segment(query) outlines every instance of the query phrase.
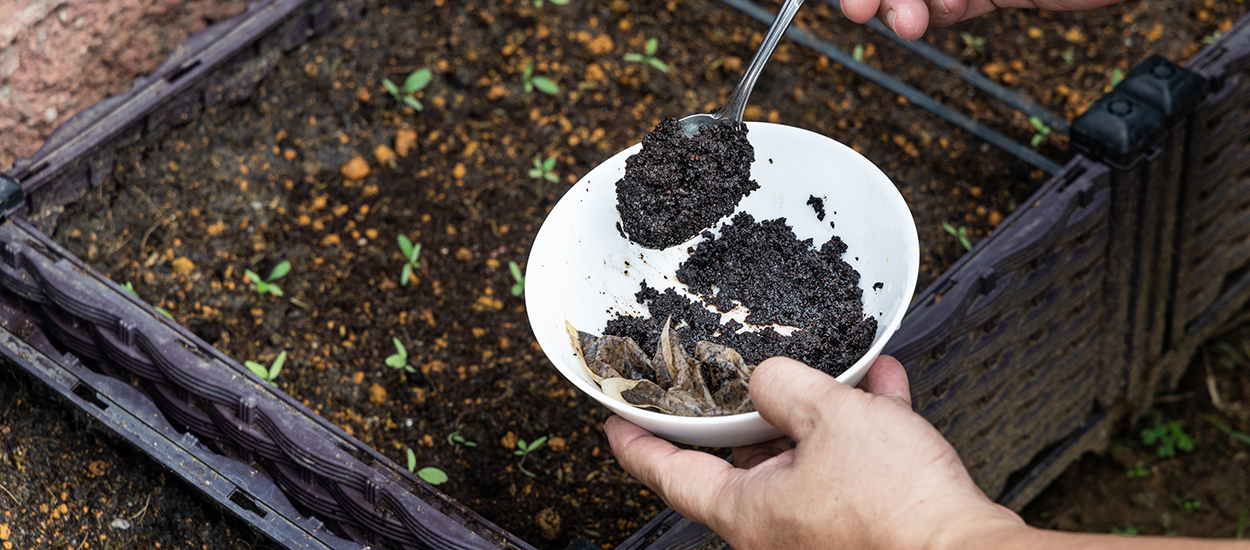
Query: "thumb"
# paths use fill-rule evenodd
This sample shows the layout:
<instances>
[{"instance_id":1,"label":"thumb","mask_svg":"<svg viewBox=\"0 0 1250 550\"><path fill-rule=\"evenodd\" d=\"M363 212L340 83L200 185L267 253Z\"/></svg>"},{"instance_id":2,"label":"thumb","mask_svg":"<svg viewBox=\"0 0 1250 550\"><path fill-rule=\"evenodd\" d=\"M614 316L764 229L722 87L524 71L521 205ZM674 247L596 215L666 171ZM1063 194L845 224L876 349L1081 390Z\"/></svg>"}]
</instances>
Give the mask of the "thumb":
<instances>
[{"instance_id":1,"label":"thumb","mask_svg":"<svg viewBox=\"0 0 1250 550\"><path fill-rule=\"evenodd\" d=\"M758 411L764 419L785 434L797 440L804 440L822 421L824 404L845 399L858 392L838 382L832 377L795 360L783 357L772 357L760 363L753 372L749 384L750 395Z\"/></svg>"}]
</instances>

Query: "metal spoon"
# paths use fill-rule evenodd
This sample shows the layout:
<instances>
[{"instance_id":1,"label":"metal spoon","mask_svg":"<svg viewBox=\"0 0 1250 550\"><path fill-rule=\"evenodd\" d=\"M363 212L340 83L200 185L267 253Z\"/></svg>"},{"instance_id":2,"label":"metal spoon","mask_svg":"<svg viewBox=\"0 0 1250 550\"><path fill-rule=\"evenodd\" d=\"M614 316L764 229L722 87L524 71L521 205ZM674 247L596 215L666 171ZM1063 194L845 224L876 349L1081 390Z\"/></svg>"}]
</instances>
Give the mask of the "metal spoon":
<instances>
[{"instance_id":1,"label":"metal spoon","mask_svg":"<svg viewBox=\"0 0 1250 550\"><path fill-rule=\"evenodd\" d=\"M694 136L702 126L725 121L741 122L751 92L760 73L804 0L786 0L738 85L733 91L725 106L713 114L695 114L683 118L679 121L686 136Z\"/></svg>"}]
</instances>

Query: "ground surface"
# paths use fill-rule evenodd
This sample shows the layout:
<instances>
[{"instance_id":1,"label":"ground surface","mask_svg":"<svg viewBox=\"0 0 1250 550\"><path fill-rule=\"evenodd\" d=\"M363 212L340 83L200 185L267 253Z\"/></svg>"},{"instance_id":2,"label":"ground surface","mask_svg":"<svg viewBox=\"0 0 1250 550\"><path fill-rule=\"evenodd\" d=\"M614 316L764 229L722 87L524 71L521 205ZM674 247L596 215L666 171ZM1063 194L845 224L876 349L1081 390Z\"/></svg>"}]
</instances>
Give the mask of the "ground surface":
<instances>
[{"instance_id":1,"label":"ground surface","mask_svg":"<svg viewBox=\"0 0 1250 550\"><path fill-rule=\"evenodd\" d=\"M283 350L290 355L277 385L399 463L411 447L421 465L438 466L451 476L442 489L483 515L540 547L562 548L576 536L613 546L662 508L662 503L613 464L600 428L605 414L554 373L529 333L522 299L512 295L508 261L523 262L542 217L569 185L606 156L640 139L661 117L709 110L723 102L765 29L719 3L615 2L567 6L434 1L433 5L370 3L360 24L335 30L289 56L248 103L220 107L163 139L159 153L122 167L114 179L66 212L55 237L70 249L239 360L271 361ZM747 118L803 126L856 147L895 180L916 215L924 253L921 286L931 281L963 252L941 223L967 226L973 241L987 233L1045 179L1041 173L805 50L783 42L756 90ZM1203 392L1206 374L1192 375L1159 414L1197 437L1196 451L1163 460L1132 431L1110 457L1083 461L1025 513L1034 524L1101 531L1133 525L1148 532L1234 535L1246 507L1246 446L1219 435L1198 412L1246 432L1245 358L1214 370L1222 411ZM1081 15L1014 11L931 33L927 40L1069 118L1110 86L1115 73L1155 52L1181 60L1245 9L1243 4L1136 2ZM814 1L799 16L800 23L847 50L863 45L864 58L1025 143L1035 132L1027 121ZM58 471L63 481L35 474L0 477L3 534L23 548L47 521L64 521L61 533L112 521L15 514L44 504L135 517L131 507L98 503L62 487L89 486L92 459L78 458L79 470ZM20 449L28 466L49 463L38 456L100 446L89 428L74 427L51 448L25 442L46 423L6 421L5 450ZM419 113L401 107L380 86L425 66L435 71ZM243 271L264 274L284 259L294 264L281 298L254 292ZM401 285L400 233L422 244L421 265L407 286ZM210 547L248 546L255 537L223 524L200 540ZM531 59L535 73L559 82L561 94L526 93L520 76ZM642 52L651 36L670 74L622 60L625 53ZM172 539L163 524L139 524L126 534L139 546ZM551 437L524 465L535 477L524 475L513 452L518 442ZM412 374L385 367L394 337L407 348ZM535 156L554 157L555 182L528 177ZM23 388L0 399L52 405ZM1063 138L1049 136L1039 150L1061 158ZM123 468L109 466L110 479L136 484ZM1175 476L1200 471L1206 485ZM191 523L210 522L214 512L201 510ZM1125 476L1140 460L1147 476ZM448 438L457 432L475 448ZM1238 350L1250 337L1229 339Z\"/></svg>"}]
</instances>

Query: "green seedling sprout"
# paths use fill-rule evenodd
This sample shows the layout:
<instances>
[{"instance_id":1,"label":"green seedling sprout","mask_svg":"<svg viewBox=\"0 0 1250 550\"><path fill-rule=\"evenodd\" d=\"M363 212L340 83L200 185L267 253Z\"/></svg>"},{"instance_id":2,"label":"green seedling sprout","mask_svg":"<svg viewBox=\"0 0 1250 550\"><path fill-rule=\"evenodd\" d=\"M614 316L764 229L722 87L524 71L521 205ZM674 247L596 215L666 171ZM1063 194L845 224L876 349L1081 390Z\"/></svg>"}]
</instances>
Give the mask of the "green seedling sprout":
<instances>
[{"instance_id":1,"label":"green seedling sprout","mask_svg":"<svg viewBox=\"0 0 1250 550\"><path fill-rule=\"evenodd\" d=\"M527 64L522 76L522 82L526 93L530 93L535 89L550 95L557 95L560 91L559 85L550 78L543 76L533 76L534 63L531 59Z\"/></svg>"},{"instance_id":2,"label":"green seedling sprout","mask_svg":"<svg viewBox=\"0 0 1250 550\"><path fill-rule=\"evenodd\" d=\"M1216 30L1211 34L1206 36L1201 40L1205 44L1211 44L1218 40L1222 35L1222 31Z\"/></svg>"},{"instance_id":3,"label":"green seedling sprout","mask_svg":"<svg viewBox=\"0 0 1250 550\"><path fill-rule=\"evenodd\" d=\"M142 299L132 285L131 282L128 281L121 287L136 297ZM163 308L158 306L153 306L156 310L168 318L172 320L173 318L169 312Z\"/></svg>"},{"instance_id":4,"label":"green seedling sprout","mask_svg":"<svg viewBox=\"0 0 1250 550\"><path fill-rule=\"evenodd\" d=\"M1052 129L1038 117L1034 116L1028 120L1035 130L1035 133L1031 141L1032 148L1038 147L1051 133Z\"/></svg>"},{"instance_id":5,"label":"green seedling sprout","mask_svg":"<svg viewBox=\"0 0 1250 550\"><path fill-rule=\"evenodd\" d=\"M421 479L432 485L439 485L448 481L449 477L445 472L438 468L434 467L427 467L416 470L416 453L409 447L406 448L407 462L407 467L410 472L414 472Z\"/></svg>"},{"instance_id":6,"label":"green seedling sprout","mask_svg":"<svg viewBox=\"0 0 1250 550\"><path fill-rule=\"evenodd\" d=\"M859 62L863 62L864 56L864 48L862 44L856 44L852 52L852 56L855 61Z\"/></svg>"},{"instance_id":7,"label":"green seedling sprout","mask_svg":"<svg viewBox=\"0 0 1250 550\"><path fill-rule=\"evenodd\" d=\"M509 261L509 269L515 281L511 288L511 292L513 296L521 296L524 292L525 278L518 264L514 261Z\"/></svg>"},{"instance_id":8,"label":"green seedling sprout","mask_svg":"<svg viewBox=\"0 0 1250 550\"><path fill-rule=\"evenodd\" d=\"M523 465L527 456L534 451L541 447L547 441L548 437L543 436L528 444L523 440L517 440L517 448L514 452L514 455L522 457L518 463L518 469L524 474L530 477L536 477L535 474L525 469Z\"/></svg>"},{"instance_id":9,"label":"green seedling sprout","mask_svg":"<svg viewBox=\"0 0 1250 550\"><path fill-rule=\"evenodd\" d=\"M948 222L943 220L942 225L945 231L956 238L961 245L967 250L971 251L972 244L967 235L967 230L966 226L961 226L957 228Z\"/></svg>"},{"instance_id":10,"label":"green seedling sprout","mask_svg":"<svg viewBox=\"0 0 1250 550\"><path fill-rule=\"evenodd\" d=\"M1075 54L1073 49L1069 48L1062 53L1062 59L1066 65L1071 66L1075 63Z\"/></svg>"},{"instance_id":11,"label":"green seedling sprout","mask_svg":"<svg viewBox=\"0 0 1250 550\"><path fill-rule=\"evenodd\" d=\"M986 40L982 37L977 37L965 31L960 33L960 36L965 45L965 47L961 54L961 57L967 57L976 52L984 56L985 52L984 45Z\"/></svg>"},{"instance_id":12,"label":"green seedling sprout","mask_svg":"<svg viewBox=\"0 0 1250 550\"><path fill-rule=\"evenodd\" d=\"M477 445L475 442L468 440L461 435L460 430L456 430L448 436L448 443L453 446L458 444L467 447L476 447Z\"/></svg>"},{"instance_id":13,"label":"green seedling sprout","mask_svg":"<svg viewBox=\"0 0 1250 550\"><path fill-rule=\"evenodd\" d=\"M1148 446L1158 445L1157 452L1158 456L1164 458L1170 458L1175 456L1177 450L1191 452L1194 448L1194 440L1184 432L1179 421L1164 422L1157 416L1154 421L1154 425L1141 431L1140 436L1143 443Z\"/></svg>"},{"instance_id":14,"label":"green seedling sprout","mask_svg":"<svg viewBox=\"0 0 1250 550\"><path fill-rule=\"evenodd\" d=\"M256 291L262 295L268 293L278 296L283 296L283 290L273 282L287 275L291 270L291 266L290 262L284 260L272 269L267 277L262 279L259 275L250 270L245 270L245 275L253 284Z\"/></svg>"},{"instance_id":15,"label":"green seedling sprout","mask_svg":"<svg viewBox=\"0 0 1250 550\"><path fill-rule=\"evenodd\" d=\"M569 0L549 0L552 4L561 6L569 4ZM534 6L541 9L545 5L545 0L534 0Z\"/></svg>"},{"instance_id":16,"label":"green seedling sprout","mask_svg":"<svg viewBox=\"0 0 1250 550\"><path fill-rule=\"evenodd\" d=\"M1144 467L1143 462L1136 462L1136 466L1126 471L1126 476L1131 479L1142 479L1150 476L1150 471Z\"/></svg>"},{"instance_id":17,"label":"green seedling sprout","mask_svg":"<svg viewBox=\"0 0 1250 550\"><path fill-rule=\"evenodd\" d=\"M1110 85L1110 89L1114 90L1119 84L1123 81L1124 77L1123 71L1119 68L1115 68L1112 73L1111 78Z\"/></svg>"},{"instance_id":18,"label":"green seedling sprout","mask_svg":"<svg viewBox=\"0 0 1250 550\"><path fill-rule=\"evenodd\" d=\"M267 367L260 363L253 361L245 361L245 366L255 374L272 385L276 385L274 381L281 371L287 356L286 351L282 351L270 366Z\"/></svg>"},{"instance_id":19,"label":"green seedling sprout","mask_svg":"<svg viewBox=\"0 0 1250 550\"><path fill-rule=\"evenodd\" d=\"M1135 536L1139 534L1139 530L1129 522L1124 529L1114 528L1114 526L1111 530L1111 534L1118 535L1131 536Z\"/></svg>"},{"instance_id":20,"label":"green seedling sprout","mask_svg":"<svg viewBox=\"0 0 1250 550\"><path fill-rule=\"evenodd\" d=\"M1240 539L1244 537L1248 525L1250 525L1250 507L1243 508L1238 517L1237 524L1237 530L1234 538Z\"/></svg>"},{"instance_id":21,"label":"green seedling sprout","mask_svg":"<svg viewBox=\"0 0 1250 550\"><path fill-rule=\"evenodd\" d=\"M1181 501L1176 499L1179 508L1185 513L1191 515L1202 508L1202 501L1194 499Z\"/></svg>"},{"instance_id":22,"label":"green seedling sprout","mask_svg":"<svg viewBox=\"0 0 1250 550\"><path fill-rule=\"evenodd\" d=\"M417 99L413 95L426 87L432 81L432 71L428 68L423 68L411 73L404 81L402 88L388 79L384 78L382 83L384 88L398 103L409 106L418 111L423 111L423 104Z\"/></svg>"},{"instance_id":23,"label":"green seedling sprout","mask_svg":"<svg viewBox=\"0 0 1250 550\"><path fill-rule=\"evenodd\" d=\"M385 364L395 369L403 371L407 373L416 373L415 369L408 363L408 352L401 342L397 337L392 337L393 343L398 353L388 356L385 360Z\"/></svg>"},{"instance_id":24,"label":"green seedling sprout","mask_svg":"<svg viewBox=\"0 0 1250 550\"><path fill-rule=\"evenodd\" d=\"M541 153L534 157L534 167L529 170L528 174L530 178L536 180L535 191L539 198L543 197L542 188L542 180L553 182L558 182L558 175L553 172L554 167L557 159L553 156L549 157L544 160Z\"/></svg>"},{"instance_id":25,"label":"green seedling sprout","mask_svg":"<svg viewBox=\"0 0 1250 550\"><path fill-rule=\"evenodd\" d=\"M669 73L669 68L665 63L654 56L658 50L658 39L653 37L647 40L644 47L644 53L626 53L623 58L627 62L644 63L644 67L649 66L661 71L665 73Z\"/></svg>"},{"instance_id":26,"label":"green seedling sprout","mask_svg":"<svg viewBox=\"0 0 1250 550\"><path fill-rule=\"evenodd\" d=\"M401 285L405 287L408 283L414 270L421 267L419 256L421 249L421 243L413 244L407 236L402 234L398 236L398 243L404 258L405 263L401 271Z\"/></svg>"}]
</instances>

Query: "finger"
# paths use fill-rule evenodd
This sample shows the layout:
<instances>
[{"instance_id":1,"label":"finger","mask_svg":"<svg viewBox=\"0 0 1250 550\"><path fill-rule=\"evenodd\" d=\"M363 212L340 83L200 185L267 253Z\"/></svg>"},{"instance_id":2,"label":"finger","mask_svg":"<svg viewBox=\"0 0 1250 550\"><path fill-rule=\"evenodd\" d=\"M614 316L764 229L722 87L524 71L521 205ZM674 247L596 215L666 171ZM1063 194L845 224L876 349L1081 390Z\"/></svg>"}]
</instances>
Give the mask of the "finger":
<instances>
[{"instance_id":1,"label":"finger","mask_svg":"<svg viewBox=\"0 0 1250 550\"><path fill-rule=\"evenodd\" d=\"M841 4L842 10L845 16L852 21L861 24L866 23L878 13L881 0L842 0Z\"/></svg>"},{"instance_id":2,"label":"finger","mask_svg":"<svg viewBox=\"0 0 1250 550\"><path fill-rule=\"evenodd\" d=\"M929 13L929 23L934 26L947 26L966 19L966 14L968 11L970 0L927 0Z\"/></svg>"},{"instance_id":3,"label":"finger","mask_svg":"<svg viewBox=\"0 0 1250 550\"><path fill-rule=\"evenodd\" d=\"M783 433L801 441L821 423L822 403L839 399L840 395L854 394L851 389L838 382L832 377L795 360L783 357L772 357L760 363L752 373L749 388L751 398L762 417Z\"/></svg>"},{"instance_id":4,"label":"finger","mask_svg":"<svg viewBox=\"0 0 1250 550\"><path fill-rule=\"evenodd\" d=\"M735 468L749 469L790 449L790 443L784 436L774 440L754 445L738 447L733 448L733 464Z\"/></svg>"},{"instance_id":5,"label":"finger","mask_svg":"<svg viewBox=\"0 0 1250 550\"><path fill-rule=\"evenodd\" d=\"M911 409L911 399L907 374L899 361L889 355L881 355L874 362L857 387L867 392L893 400Z\"/></svg>"},{"instance_id":6,"label":"finger","mask_svg":"<svg viewBox=\"0 0 1250 550\"><path fill-rule=\"evenodd\" d=\"M877 14L880 20L900 37L906 40L915 40L921 37L926 29L930 19L929 7L924 0L883 0Z\"/></svg>"},{"instance_id":7,"label":"finger","mask_svg":"<svg viewBox=\"0 0 1250 550\"><path fill-rule=\"evenodd\" d=\"M729 484L729 477L734 475L734 467L726 461L706 453L679 449L672 444L617 416L612 416L605 423L605 430L617 461L630 474L653 490L671 507L687 518L706 524L713 518L723 500L718 497L718 491Z\"/></svg>"}]
</instances>

